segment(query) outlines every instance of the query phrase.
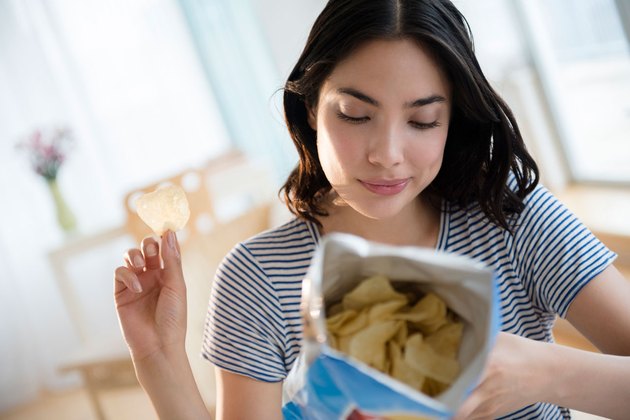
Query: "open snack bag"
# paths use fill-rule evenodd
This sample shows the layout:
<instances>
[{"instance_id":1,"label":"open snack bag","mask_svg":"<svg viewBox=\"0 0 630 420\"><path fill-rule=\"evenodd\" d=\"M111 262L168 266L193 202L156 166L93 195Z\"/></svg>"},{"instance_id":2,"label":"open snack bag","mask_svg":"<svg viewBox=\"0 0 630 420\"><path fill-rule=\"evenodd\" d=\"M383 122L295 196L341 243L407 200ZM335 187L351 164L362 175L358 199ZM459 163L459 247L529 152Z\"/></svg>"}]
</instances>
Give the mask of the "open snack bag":
<instances>
[{"instance_id":1,"label":"open snack bag","mask_svg":"<svg viewBox=\"0 0 630 420\"><path fill-rule=\"evenodd\" d=\"M397 247L370 242L348 234L330 234L322 240L303 283L302 296L303 339L301 353L284 383L283 415L285 419L445 419L451 417L478 381L500 325L498 294L491 270L465 257L416 247Z\"/></svg>"}]
</instances>

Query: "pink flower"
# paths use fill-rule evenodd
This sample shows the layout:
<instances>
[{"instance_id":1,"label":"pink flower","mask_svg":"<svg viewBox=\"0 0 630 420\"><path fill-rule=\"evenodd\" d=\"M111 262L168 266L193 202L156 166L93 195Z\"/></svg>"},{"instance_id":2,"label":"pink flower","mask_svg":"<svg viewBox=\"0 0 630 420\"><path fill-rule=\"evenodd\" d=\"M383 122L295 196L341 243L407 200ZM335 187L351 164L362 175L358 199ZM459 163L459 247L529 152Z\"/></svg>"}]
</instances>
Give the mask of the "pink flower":
<instances>
[{"instance_id":1,"label":"pink flower","mask_svg":"<svg viewBox=\"0 0 630 420\"><path fill-rule=\"evenodd\" d=\"M38 174L49 180L55 180L62 164L65 160L68 152L74 143L74 138L71 130L65 127L57 127L43 130L37 129L17 144L18 149L24 149L28 153L32 168Z\"/></svg>"}]
</instances>

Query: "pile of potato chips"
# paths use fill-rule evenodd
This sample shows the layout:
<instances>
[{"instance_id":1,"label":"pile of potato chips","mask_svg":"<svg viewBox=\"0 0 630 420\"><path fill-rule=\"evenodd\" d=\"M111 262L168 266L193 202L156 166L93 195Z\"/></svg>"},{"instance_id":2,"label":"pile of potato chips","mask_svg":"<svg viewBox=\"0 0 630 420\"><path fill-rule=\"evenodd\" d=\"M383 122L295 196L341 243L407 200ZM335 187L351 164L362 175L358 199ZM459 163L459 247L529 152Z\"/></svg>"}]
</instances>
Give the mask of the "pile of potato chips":
<instances>
[{"instance_id":1,"label":"pile of potato chips","mask_svg":"<svg viewBox=\"0 0 630 420\"><path fill-rule=\"evenodd\" d=\"M442 299L432 293L423 294L414 289L406 289L401 285L396 291L386 276L378 275L364 280L354 289L343 296L342 300L328 308L326 322L330 346L432 397L441 393L449 387L459 374L460 366L457 358L463 330L463 325Z\"/></svg>"}]
</instances>

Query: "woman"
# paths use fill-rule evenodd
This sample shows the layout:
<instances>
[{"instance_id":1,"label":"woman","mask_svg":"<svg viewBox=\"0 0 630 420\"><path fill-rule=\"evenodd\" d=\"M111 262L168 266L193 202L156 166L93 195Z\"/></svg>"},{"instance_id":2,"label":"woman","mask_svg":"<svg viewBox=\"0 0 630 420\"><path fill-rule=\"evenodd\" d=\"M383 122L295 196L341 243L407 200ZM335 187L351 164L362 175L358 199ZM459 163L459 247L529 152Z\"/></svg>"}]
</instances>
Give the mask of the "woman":
<instances>
[{"instance_id":1,"label":"woman","mask_svg":"<svg viewBox=\"0 0 630 420\"><path fill-rule=\"evenodd\" d=\"M538 183L538 169L527 151L511 111L488 84L475 57L466 21L449 0L330 0L315 23L304 50L286 84L284 98L286 122L301 159L283 187L285 199L296 219L236 246L219 267L213 287L203 355L217 366L218 418L281 418L282 383L299 354L301 327L299 312L301 282L320 237L331 232L345 232L387 244L424 246L467 255L493 267L499 278L504 326L480 382L455 417L460 418L567 418L569 407L618 419L630 411L628 376L630 371L630 286L612 264L615 256ZM116 271L116 295L120 319L140 380L163 418L200 418L206 414L184 353L185 296L175 236L169 232L160 244L165 269L159 269L158 244L148 237L140 249L129 250L126 265ZM552 344L551 328L556 314L564 316L608 355L593 354ZM136 282L145 291L137 293Z\"/></svg>"}]
</instances>

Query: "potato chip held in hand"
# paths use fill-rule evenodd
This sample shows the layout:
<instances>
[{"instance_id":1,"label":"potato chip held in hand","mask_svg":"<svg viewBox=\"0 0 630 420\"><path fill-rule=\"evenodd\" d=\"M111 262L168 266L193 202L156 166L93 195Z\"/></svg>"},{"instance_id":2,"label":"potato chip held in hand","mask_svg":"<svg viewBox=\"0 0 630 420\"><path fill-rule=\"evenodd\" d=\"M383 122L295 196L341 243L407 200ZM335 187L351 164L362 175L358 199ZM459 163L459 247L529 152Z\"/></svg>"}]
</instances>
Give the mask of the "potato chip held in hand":
<instances>
[{"instance_id":1,"label":"potato chip held in hand","mask_svg":"<svg viewBox=\"0 0 630 420\"><path fill-rule=\"evenodd\" d=\"M160 236L167 230L177 231L183 228L187 222L190 216L190 212L189 205L184 191L180 186L170 184L158 188L154 191L143 195L136 201L136 209L139 216L156 234Z\"/></svg>"}]
</instances>

